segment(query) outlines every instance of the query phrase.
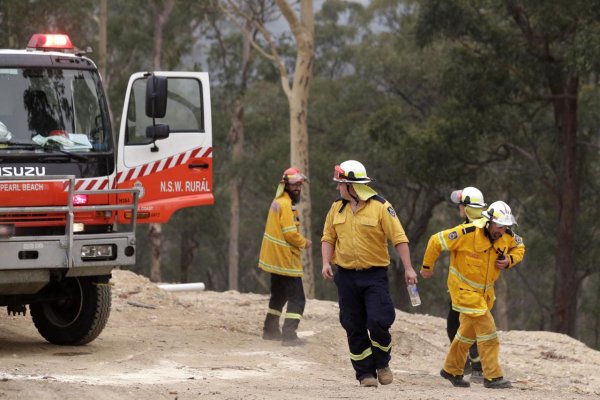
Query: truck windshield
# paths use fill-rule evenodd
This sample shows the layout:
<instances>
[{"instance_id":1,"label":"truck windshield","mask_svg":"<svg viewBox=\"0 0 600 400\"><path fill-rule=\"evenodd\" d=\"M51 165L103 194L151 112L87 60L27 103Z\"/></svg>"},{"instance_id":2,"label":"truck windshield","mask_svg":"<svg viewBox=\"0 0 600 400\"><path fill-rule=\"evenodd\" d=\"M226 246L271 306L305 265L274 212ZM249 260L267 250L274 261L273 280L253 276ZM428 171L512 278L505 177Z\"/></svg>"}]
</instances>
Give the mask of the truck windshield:
<instances>
[{"instance_id":1,"label":"truck windshield","mask_svg":"<svg viewBox=\"0 0 600 400\"><path fill-rule=\"evenodd\" d=\"M0 151L5 152L41 151L32 146L29 151L25 148L6 145L13 142L24 143L33 143L41 145L51 144L69 152L104 152L112 150L112 141L108 116L98 75L91 71L83 70L48 68L0 68Z\"/></svg>"}]
</instances>

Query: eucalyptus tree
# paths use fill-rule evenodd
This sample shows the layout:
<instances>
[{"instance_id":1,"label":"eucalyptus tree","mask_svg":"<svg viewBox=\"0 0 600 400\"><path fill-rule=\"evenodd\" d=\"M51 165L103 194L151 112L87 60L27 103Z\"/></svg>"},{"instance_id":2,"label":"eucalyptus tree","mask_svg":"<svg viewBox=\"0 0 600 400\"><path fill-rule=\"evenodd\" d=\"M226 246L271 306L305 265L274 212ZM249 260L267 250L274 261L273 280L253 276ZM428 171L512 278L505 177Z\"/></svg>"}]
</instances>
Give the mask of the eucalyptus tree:
<instances>
[{"instance_id":1,"label":"eucalyptus tree","mask_svg":"<svg viewBox=\"0 0 600 400\"><path fill-rule=\"evenodd\" d=\"M81 0L75 5L71 3L58 0L41 0L33 2L16 0L3 0L0 4L0 48L24 48L33 33L64 33L70 36L74 45L82 50L89 46L93 48L97 45L97 32L98 26L96 22L98 11L98 0Z\"/></svg>"},{"instance_id":2,"label":"eucalyptus tree","mask_svg":"<svg viewBox=\"0 0 600 400\"><path fill-rule=\"evenodd\" d=\"M239 30L223 15L220 19L211 19L211 30L214 34L215 44L211 53L210 65L214 67L216 79L219 83L217 91L222 98L228 103L230 125L228 129L226 146L229 150L230 159L227 163L227 175L223 178L228 181L229 204L228 275L228 289L233 290L240 290L240 252L241 194L244 177L244 164L247 159L245 152L246 131L245 122L246 102L245 95L249 85L257 74L254 68L254 51L250 42L255 39L258 31L251 21L243 16L234 21L244 28ZM252 3L240 4L239 12L252 14L262 25L272 22L274 13L269 1L262 1ZM229 18L235 18L231 13Z\"/></svg>"},{"instance_id":3,"label":"eucalyptus tree","mask_svg":"<svg viewBox=\"0 0 600 400\"><path fill-rule=\"evenodd\" d=\"M313 0L299 0L295 5L287 0L259 1L247 1L221 0L221 7L224 12L231 17L231 21L236 21L240 18L250 23L252 27L258 31L258 36L251 41L253 48L272 63L279 73L281 87L286 97L289 107L290 141L290 163L309 175L308 136L307 124L308 106L308 100L310 91L314 58L314 11ZM271 27L266 26L261 19L254 16L265 7L277 7L295 43L295 59L288 64L288 59L284 58L281 48L282 43L277 38L282 34L274 34ZM305 237L311 239L311 214L310 187L306 186L303 190L304 201L300 203L299 212L302 223L302 229ZM312 259L310 252L303 252L302 256L304 268L305 288L309 297L314 297L314 275ZM238 22L238 27L250 37L247 26ZM286 40L288 46L293 46L290 40Z\"/></svg>"},{"instance_id":4,"label":"eucalyptus tree","mask_svg":"<svg viewBox=\"0 0 600 400\"><path fill-rule=\"evenodd\" d=\"M175 0L155 0L149 2L150 7L153 15L152 56L152 69L160 72L161 68L163 41L163 33L173 10L175 4ZM150 271L150 280L154 282L161 282L161 246L163 238L162 231L162 224L158 223L152 223L148 225L148 231L147 236L151 244Z\"/></svg>"}]
</instances>

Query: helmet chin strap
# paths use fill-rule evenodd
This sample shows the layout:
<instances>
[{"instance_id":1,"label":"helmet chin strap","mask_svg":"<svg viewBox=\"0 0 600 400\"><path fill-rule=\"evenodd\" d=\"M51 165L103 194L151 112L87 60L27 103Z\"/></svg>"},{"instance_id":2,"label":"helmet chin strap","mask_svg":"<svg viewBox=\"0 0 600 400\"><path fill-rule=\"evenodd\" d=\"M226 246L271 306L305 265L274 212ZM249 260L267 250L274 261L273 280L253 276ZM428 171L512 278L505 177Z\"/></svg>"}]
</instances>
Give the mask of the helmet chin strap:
<instances>
[{"instance_id":1,"label":"helmet chin strap","mask_svg":"<svg viewBox=\"0 0 600 400\"><path fill-rule=\"evenodd\" d=\"M489 229L490 229L490 223L492 222L488 220L485 225L484 229L484 233L485 235L493 245L494 241L495 243L495 239L493 238L491 233Z\"/></svg>"},{"instance_id":2,"label":"helmet chin strap","mask_svg":"<svg viewBox=\"0 0 600 400\"><path fill-rule=\"evenodd\" d=\"M360 200L357 196L353 195L350 189L351 189L352 184L348 183L346 183L347 193L348 191L349 196L353 199L355 204L358 204Z\"/></svg>"}]
</instances>

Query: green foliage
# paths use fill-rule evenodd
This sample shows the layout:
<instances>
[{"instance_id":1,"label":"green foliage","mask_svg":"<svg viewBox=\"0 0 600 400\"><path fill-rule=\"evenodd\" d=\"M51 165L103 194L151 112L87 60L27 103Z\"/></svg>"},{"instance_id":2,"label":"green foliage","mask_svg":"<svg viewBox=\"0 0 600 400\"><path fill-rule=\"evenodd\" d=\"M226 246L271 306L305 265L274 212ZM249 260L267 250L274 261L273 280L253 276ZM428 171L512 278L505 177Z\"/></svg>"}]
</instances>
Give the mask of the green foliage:
<instances>
[{"instance_id":1,"label":"green foliage","mask_svg":"<svg viewBox=\"0 0 600 400\"><path fill-rule=\"evenodd\" d=\"M24 49L33 33L66 33L70 35L74 45L82 49L88 46L93 46L97 43L96 39L97 25L93 18L96 1L88 0L81 0L76 8L68 2L55 0L38 0L33 2L18 0L3 0L0 4L0 48Z\"/></svg>"},{"instance_id":2,"label":"green foliage","mask_svg":"<svg viewBox=\"0 0 600 400\"><path fill-rule=\"evenodd\" d=\"M153 7L146 1L134 0L117 2L109 2L108 13L108 58L107 75L110 77L108 91L111 107L117 126L120 121L124 98L125 89L130 75L135 72L153 70L153 45L154 23ZM192 65L185 65L186 69L198 70L195 61L187 62L184 56L188 57L195 44L200 22L209 11L210 3L187 0L178 0L171 14L163 31L163 46L161 50L161 69L166 70L181 69L183 64L191 63ZM131 15L135 15L135 30L131 27Z\"/></svg>"}]
</instances>

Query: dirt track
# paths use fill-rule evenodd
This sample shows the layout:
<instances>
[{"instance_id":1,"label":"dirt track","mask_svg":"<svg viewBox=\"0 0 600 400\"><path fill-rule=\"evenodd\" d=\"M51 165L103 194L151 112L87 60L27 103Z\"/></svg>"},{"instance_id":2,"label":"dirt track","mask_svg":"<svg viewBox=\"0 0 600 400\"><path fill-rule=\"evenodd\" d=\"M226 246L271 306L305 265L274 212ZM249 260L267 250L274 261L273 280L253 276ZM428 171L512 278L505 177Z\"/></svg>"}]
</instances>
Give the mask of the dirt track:
<instances>
[{"instance_id":1,"label":"dirt track","mask_svg":"<svg viewBox=\"0 0 600 400\"><path fill-rule=\"evenodd\" d=\"M345 335L337 319L337 303L312 300L307 303L305 318L300 325L300 334L308 339L307 345L297 348L281 347L279 343L263 341L259 336L267 302L267 296L232 292L167 293L161 290L144 278L127 271L114 271L113 305L109 323L100 337L85 347L67 347L50 345L40 337L28 316L0 316L0 399L68 400L83 399L262 399L443 399L596 399L600 398L600 353L566 336L545 332L501 332L501 362L507 378L513 381L514 388L509 390L491 390L475 384L469 389L454 388L438 374L448 346L443 319L399 312L392 329L393 342L392 367L396 378L393 384L375 389L358 387L349 361Z\"/></svg>"}]
</instances>

